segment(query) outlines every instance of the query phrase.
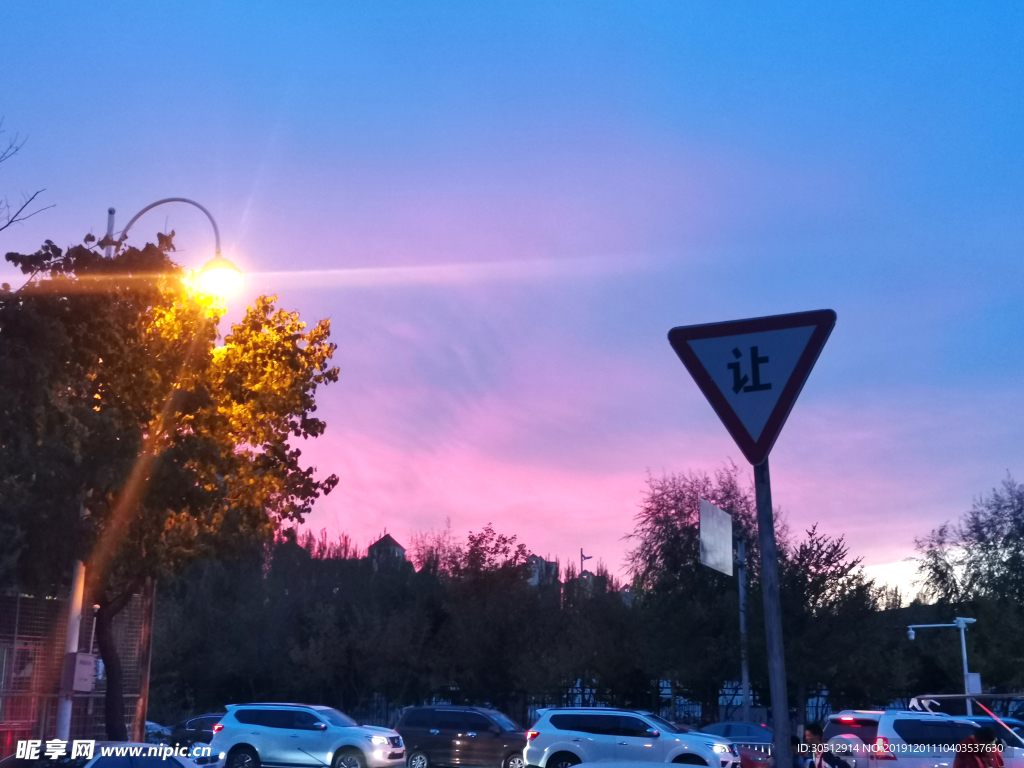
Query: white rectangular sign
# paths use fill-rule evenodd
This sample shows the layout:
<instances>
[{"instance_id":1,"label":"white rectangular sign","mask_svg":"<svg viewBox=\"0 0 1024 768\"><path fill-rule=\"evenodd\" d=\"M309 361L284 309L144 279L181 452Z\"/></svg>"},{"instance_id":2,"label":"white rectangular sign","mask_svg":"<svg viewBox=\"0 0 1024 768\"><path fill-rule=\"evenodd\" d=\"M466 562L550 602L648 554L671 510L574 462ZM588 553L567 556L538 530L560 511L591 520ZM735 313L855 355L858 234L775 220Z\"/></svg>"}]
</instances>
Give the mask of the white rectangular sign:
<instances>
[{"instance_id":1,"label":"white rectangular sign","mask_svg":"<svg viewBox=\"0 0 1024 768\"><path fill-rule=\"evenodd\" d=\"M731 515L701 498L699 515L700 559L701 563L729 576L733 575L733 540Z\"/></svg>"}]
</instances>

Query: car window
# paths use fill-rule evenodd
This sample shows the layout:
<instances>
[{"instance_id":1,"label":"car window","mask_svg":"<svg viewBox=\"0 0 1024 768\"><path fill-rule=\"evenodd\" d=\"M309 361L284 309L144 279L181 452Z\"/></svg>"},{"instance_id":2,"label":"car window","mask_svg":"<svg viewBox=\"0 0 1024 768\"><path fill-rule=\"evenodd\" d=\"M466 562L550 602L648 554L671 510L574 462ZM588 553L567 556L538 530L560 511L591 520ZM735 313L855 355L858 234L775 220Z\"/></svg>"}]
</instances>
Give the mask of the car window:
<instances>
[{"instance_id":1,"label":"car window","mask_svg":"<svg viewBox=\"0 0 1024 768\"><path fill-rule=\"evenodd\" d=\"M673 723L657 715L649 713L645 713L645 716L656 723L657 723L658 729L670 733L684 733L685 731L677 726Z\"/></svg>"},{"instance_id":2,"label":"car window","mask_svg":"<svg viewBox=\"0 0 1024 768\"><path fill-rule=\"evenodd\" d=\"M877 737L878 721L868 718L854 718L841 716L829 720L823 731L823 740L827 743L836 736L855 737L865 744L873 743Z\"/></svg>"},{"instance_id":3,"label":"car window","mask_svg":"<svg viewBox=\"0 0 1024 768\"><path fill-rule=\"evenodd\" d=\"M293 723L292 727L296 729L307 730L313 730L321 723L320 719L313 714L307 711L298 710L293 713Z\"/></svg>"},{"instance_id":4,"label":"car window","mask_svg":"<svg viewBox=\"0 0 1024 768\"><path fill-rule=\"evenodd\" d=\"M435 728L443 731L458 732L462 725L462 713L457 711L445 710L440 710L435 712Z\"/></svg>"},{"instance_id":5,"label":"car window","mask_svg":"<svg viewBox=\"0 0 1024 768\"><path fill-rule=\"evenodd\" d=\"M932 745L940 747L953 747L972 735L978 730L978 726L968 722L948 721L936 719L930 720L904 718L895 720L893 727L894 731L909 745Z\"/></svg>"},{"instance_id":6,"label":"car window","mask_svg":"<svg viewBox=\"0 0 1024 768\"><path fill-rule=\"evenodd\" d=\"M523 730L520 727L504 714L495 712L490 716L504 731L511 732Z\"/></svg>"},{"instance_id":7,"label":"car window","mask_svg":"<svg viewBox=\"0 0 1024 768\"><path fill-rule=\"evenodd\" d=\"M324 707L315 709L317 714L331 725L339 727L354 727L358 725L357 722L347 715L334 708Z\"/></svg>"},{"instance_id":8,"label":"car window","mask_svg":"<svg viewBox=\"0 0 1024 768\"><path fill-rule=\"evenodd\" d=\"M716 723L702 728L700 732L713 735L726 736L727 734L728 725L723 723Z\"/></svg>"},{"instance_id":9,"label":"car window","mask_svg":"<svg viewBox=\"0 0 1024 768\"><path fill-rule=\"evenodd\" d=\"M650 727L646 722L637 717L624 715L618 717L619 722L617 731L615 735L630 737L649 737L648 731Z\"/></svg>"},{"instance_id":10,"label":"car window","mask_svg":"<svg viewBox=\"0 0 1024 768\"><path fill-rule=\"evenodd\" d=\"M273 728L293 728L293 710L249 709L236 711L235 716L240 723L258 725Z\"/></svg>"},{"instance_id":11,"label":"car window","mask_svg":"<svg viewBox=\"0 0 1024 768\"><path fill-rule=\"evenodd\" d=\"M460 731L485 732L491 728L493 724L490 719L480 713L472 712L463 712Z\"/></svg>"},{"instance_id":12,"label":"car window","mask_svg":"<svg viewBox=\"0 0 1024 768\"><path fill-rule=\"evenodd\" d=\"M615 715L587 715L577 715L579 726L577 730L597 735L616 735L619 729L619 716Z\"/></svg>"},{"instance_id":13,"label":"car window","mask_svg":"<svg viewBox=\"0 0 1024 768\"><path fill-rule=\"evenodd\" d=\"M433 727L434 718L434 714L433 710L413 710L406 713L402 720L401 727L410 728L419 728L425 729Z\"/></svg>"},{"instance_id":14,"label":"car window","mask_svg":"<svg viewBox=\"0 0 1024 768\"><path fill-rule=\"evenodd\" d=\"M234 712L234 716L237 722L243 724L262 725L260 717L261 712L259 710L245 709L239 709Z\"/></svg>"},{"instance_id":15,"label":"car window","mask_svg":"<svg viewBox=\"0 0 1024 768\"><path fill-rule=\"evenodd\" d=\"M221 716L210 716L201 718L198 727L203 730L212 730L213 726L217 724L221 720Z\"/></svg>"}]
</instances>

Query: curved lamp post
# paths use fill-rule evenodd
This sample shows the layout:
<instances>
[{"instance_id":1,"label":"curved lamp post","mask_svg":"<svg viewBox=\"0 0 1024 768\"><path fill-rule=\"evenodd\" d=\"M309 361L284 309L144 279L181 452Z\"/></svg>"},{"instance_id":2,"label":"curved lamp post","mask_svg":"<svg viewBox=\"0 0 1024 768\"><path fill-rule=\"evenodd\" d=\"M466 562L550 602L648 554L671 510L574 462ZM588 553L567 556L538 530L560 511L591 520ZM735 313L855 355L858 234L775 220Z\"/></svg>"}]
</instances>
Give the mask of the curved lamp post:
<instances>
[{"instance_id":1,"label":"curved lamp post","mask_svg":"<svg viewBox=\"0 0 1024 768\"><path fill-rule=\"evenodd\" d=\"M233 294L239 287L241 280L241 273L237 266L221 255L220 233L216 223L210 212L202 205L190 199L176 197L159 200L145 207L132 217L122 231L119 242L126 239L129 231L138 219L152 209L163 204L177 202L189 204L197 208L205 214L213 227L215 239L215 257L205 264L199 274L200 284L205 292L223 297ZM114 208L108 210L108 235L112 235Z\"/></svg>"},{"instance_id":2,"label":"curved lamp post","mask_svg":"<svg viewBox=\"0 0 1024 768\"><path fill-rule=\"evenodd\" d=\"M117 241L113 240L115 208L110 207L108 211L106 256L112 256L115 246L119 248L131 228L140 217L157 206L168 203L179 202L189 204L199 209L207 216L214 230L216 252L214 257L200 271L199 278L202 289L208 294L223 297L233 294L241 283L241 273L238 267L221 255L220 236L216 222L208 210L200 204L187 198L167 198L155 202L145 207L130 219ZM85 574L85 564L79 560L76 564L71 597L69 601L65 648L66 654L65 665L76 662L81 621ZM69 680L62 680L58 706L56 730L57 739L69 740L73 700L73 691Z\"/></svg>"},{"instance_id":3,"label":"curved lamp post","mask_svg":"<svg viewBox=\"0 0 1024 768\"><path fill-rule=\"evenodd\" d=\"M973 716L973 711L970 696L972 692L969 679L965 634L967 625L975 623L976 619L972 618L956 617L953 623L947 624L924 624L908 625L908 637L911 641L915 639L915 629L926 628L938 628L945 627L958 628L960 633L964 682L966 698L966 708L968 716Z\"/></svg>"}]
</instances>

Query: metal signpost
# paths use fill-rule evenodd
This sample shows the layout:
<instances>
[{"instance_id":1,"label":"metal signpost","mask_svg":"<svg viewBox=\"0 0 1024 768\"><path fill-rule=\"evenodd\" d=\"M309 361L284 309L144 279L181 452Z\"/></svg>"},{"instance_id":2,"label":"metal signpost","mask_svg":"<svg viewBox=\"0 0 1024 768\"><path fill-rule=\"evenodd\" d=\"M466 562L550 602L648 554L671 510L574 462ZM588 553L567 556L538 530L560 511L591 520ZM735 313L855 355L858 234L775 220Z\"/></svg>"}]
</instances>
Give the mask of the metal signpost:
<instances>
[{"instance_id":1,"label":"metal signpost","mask_svg":"<svg viewBox=\"0 0 1024 768\"><path fill-rule=\"evenodd\" d=\"M830 309L721 323L672 328L668 340L748 461L753 465L762 570L772 715L775 765L789 765L790 731L778 581L778 556L772 507L768 456L808 376L834 326L837 314Z\"/></svg>"}]
</instances>

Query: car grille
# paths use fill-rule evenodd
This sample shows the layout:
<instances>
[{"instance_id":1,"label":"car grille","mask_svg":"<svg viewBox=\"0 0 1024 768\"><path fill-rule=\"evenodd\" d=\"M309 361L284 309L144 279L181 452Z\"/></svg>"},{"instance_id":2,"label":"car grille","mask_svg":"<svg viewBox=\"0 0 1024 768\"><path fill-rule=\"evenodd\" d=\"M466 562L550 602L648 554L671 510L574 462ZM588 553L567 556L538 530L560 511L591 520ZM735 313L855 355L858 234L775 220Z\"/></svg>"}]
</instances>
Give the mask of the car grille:
<instances>
[{"instance_id":1,"label":"car grille","mask_svg":"<svg viewBox=\"0 0 1024 768\"><path fill-rule=\"evenodd\" d=\"M392 737L389 737L389 742L392 747L399 748L403 746L402 740L400 736L396 736Z\"/></svg>"}]
</instances>

